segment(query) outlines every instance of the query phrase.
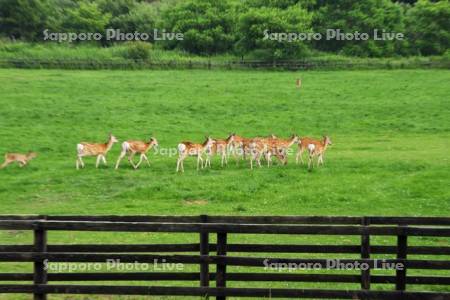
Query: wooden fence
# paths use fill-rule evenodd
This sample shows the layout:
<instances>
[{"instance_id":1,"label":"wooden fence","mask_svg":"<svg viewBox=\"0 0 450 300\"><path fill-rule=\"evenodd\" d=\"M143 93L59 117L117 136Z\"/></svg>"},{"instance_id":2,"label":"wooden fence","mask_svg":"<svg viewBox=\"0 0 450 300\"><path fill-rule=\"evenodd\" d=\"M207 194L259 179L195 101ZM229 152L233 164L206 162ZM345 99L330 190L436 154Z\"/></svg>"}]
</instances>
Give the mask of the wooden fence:
<instances>
[{"instance_id":1,"label":"wooden fence","mask_svg":"<svg viewBox=\"0 0 450 300\"><path fill-rule=\"evenodd\" d=\"M0 284L0 293L34 293L34 299L46 299L48 294L156 295L215 297L220 300L229 297L283 298L384 299L450 299L450 277L441 274L450 268L450 218L440 217L349 217L253 216L203 216L0 216L0 230L21 230L34 232L34 244L24 245L0 245L0 263L11 262L26 262L34 264L34 273L0 273L0 282L10 281L15 284ZM198 234L198 242L186 244L47 244L48 231L128 232L181 233ZM199 266L199 272L97 272L57 273L47 272L46 260L54 263L71 262L105 263L109 259L119 260L123 263L151 263L155 261ZM344 264L367 264L369 269L361 268L351 274L344 270L318 274L311 272L275 272L266 270L257 272L230 272L230 268L237 266L250 267L285 266L312 264L326 269L329 259L301 258L301 254L319 255L346 254L360 257L351 259L339 259ZM338 238L343 236L358 237L360 243L352 245L308 244L296 244L228 243L230 235L249 234L257 239L263 235L318 235ZM293 282L335 283L335 289L271 288L269 283L265 288L251 287L251 283L247 283L245 288L229 287L231 282L264 282L280 283ZM390 264L395 263L405 267L396 269L394 275L376 275L371 272L377 263L376 254L390 254L396 257L383 261ZM422 246L411 243L410 237L428 237L434 237L440 240L438 246ZM396 245L375 245L372 240L377 236L390 236L396 239ZM433 291L410 291L405 288L410 285L443 285ZM433 275L413 276L408 275L408 270L435 270ZM373 284L394 284L396 289L390 290L370 289ZM119 282L145 281L148 285L118 285ZM341 286L346 282L360 285L359 289L350 290ZM153 281L170 281L172 286L152 286ZM176 286L177 281L193 281L193 287ZM92 281L114 282L114 285L88 285ZM289 253L295 258L280 258L278 253ZM409 259L413 255L427 256L432 259ZM84 284L56 284L80 280ZM270 253L267 258L254 253ZM211 243L214 234L216 243Z\"/></svg>"},{"instance_id":2,"label":"wooden fence","mask_svg":"<svg viewBox=\"0 0 450 300\"><path fill-rule=\"evenodd\" d=\"M368 61L360 61L314 60L281 60L273 61L251 60L222 61L200 60L176 60L154 61L132 60L113 60L109 59L99 60L73 59L37 59L16 58L12 59L0 59L0 68L51 69L116 69L120 70L139 69L250 69L273 70L288 70L292 71L303 70L348 70L393 69L450 69L450 61L446 60L414 61L394 61L386 60L374 62Z\"/></svg>"}]
</instances>

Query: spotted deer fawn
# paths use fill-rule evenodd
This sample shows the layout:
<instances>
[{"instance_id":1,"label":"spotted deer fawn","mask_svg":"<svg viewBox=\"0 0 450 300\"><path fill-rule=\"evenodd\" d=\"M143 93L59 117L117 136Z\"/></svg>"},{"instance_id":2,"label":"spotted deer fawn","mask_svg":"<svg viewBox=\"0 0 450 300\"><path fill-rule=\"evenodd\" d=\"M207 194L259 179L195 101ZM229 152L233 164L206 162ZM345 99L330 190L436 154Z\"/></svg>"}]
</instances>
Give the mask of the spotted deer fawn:
<instances>
[{"instance_id":1,"label":"spotted deer fawn","mask_svg":"<svg viewBox=\"0 0 450 300\"><path fill-rule=\"evenodd\" d=\"M179 143L177 149L178 147L179 156L177 161L177 165L176 172L180 171L184 173L184 160L189 156L197 156L197 171L200 167L200 161L201 163L201 168L203 168L203 160L202 156L205 152L209 148L214 144L214 140L208 136L205 141L205 142L201 144L197 144L187 141Z\"/></svg>"},{"instance_id":2,"label":"spotted deer fawn","mask_svg":"<svg viewBox=\"0 0 450 300\"><path fill-rule=\"evenodd\" d=\"M0 165L0 169L4 168L5 167L14 162L18 163L20 167L26 166L28 162L36 157L37 157L37 153L33 152L28 152L27 154L13 153L6 153L4 157L5 159L4 164Z\"/></svg>"},{"instance_id":3,"label":"spotted deer fawn","mask_svg":"<svg viewBox=\"0 0 450 300\"><path fill-rule=\"evenodd\" d=\"M229 150L234 140L235 133L234 135L234 133L228 136L225 140L221 139L213 139L214 142L211 147L207 148L206 153L205 167L211 167L211 159L212 155L216 154L221 156L221 166L223 167L225 162L226 166L228 163L228 158Z\"/></svg>"},{"instance_id":4,"label":"spotted deer fawn","mask_svg":"<svg viewBox=\"0 0 450 300\"><path fill-rule=\"evenodd\" d=\"M147 156L147 152L153 147L158 147L158 141L154 138L152 136L148 142L140 141L134 141L130 140L122 143L122 150L116 163L115 169L118 169L121 161L128 153L128 162L132 165L135 170L139 167L144 159L150 167L150 163ZM139 162L135 165L133 161L133 158L136 153L140 153L140 158Z\"/></svg>"},{"instance_id":5,"label":"spotted deer fawn","mask_svg":"<svg viewBox=\"0 0 450 300\"><path fill-rule=\"evenodd\" d=\"M296 157L296 161L298 164L299 157L303 165L302 153L307 149L309 156L308 164L308 168L311 170L313 166L313 158L317 156L317 167L319 164L323 165L323 156L328 146L332 144L331 140L328 136L324 136L322 141L318 141L307 137L300 139L299 144L299 150Z\"/></svg>"},{"instance_id":6,"label":"spotted deer fawn","mask_svg":"<svg viewBox=\"0 0 450 300\"><path fill-rule=\"evenodd\" d=\"M80 165L83 169L85 167L82 157L89 156L97 156L96 164L96 168L98 168L101 159L106 166L107 162L105 157L115 142L119 142L111 133L107 142L105 143L92 143L82 142L77 145L77 152L76 169L79 169Z\"/></svg>"}]
</instances>

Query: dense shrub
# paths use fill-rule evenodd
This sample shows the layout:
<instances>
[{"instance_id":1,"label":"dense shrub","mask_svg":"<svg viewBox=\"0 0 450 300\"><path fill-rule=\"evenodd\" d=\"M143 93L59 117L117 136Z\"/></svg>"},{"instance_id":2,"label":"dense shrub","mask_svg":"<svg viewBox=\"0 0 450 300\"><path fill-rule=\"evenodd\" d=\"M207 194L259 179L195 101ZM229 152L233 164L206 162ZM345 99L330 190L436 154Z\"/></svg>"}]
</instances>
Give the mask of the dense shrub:
<instances>
[{"instance_id":1,"label":"dense shrub","mask_svg":"<svg viewBox=\"0 0 450 300\"><path fill-rule=\"evenodd\" d=\"M151 49L151 44L146 42L139 41L135 41L133 42L128 42L127 41L125 50L123 54L124 58L135 60L146 60L149 58Z\"/></svg>"}]
</instances>

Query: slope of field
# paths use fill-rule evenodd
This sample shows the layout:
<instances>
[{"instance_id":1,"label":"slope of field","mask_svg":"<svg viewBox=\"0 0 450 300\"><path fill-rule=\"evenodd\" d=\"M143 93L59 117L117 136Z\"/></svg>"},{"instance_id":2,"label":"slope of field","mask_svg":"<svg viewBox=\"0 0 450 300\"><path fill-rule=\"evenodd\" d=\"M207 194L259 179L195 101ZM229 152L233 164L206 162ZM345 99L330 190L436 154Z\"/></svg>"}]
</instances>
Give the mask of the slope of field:
<instances>
[{"instance_id":1,"label":"slope of field","mask_svg":"<svg viewBox=\"0 0 450 300\"><path fill-rule=\"evenodd\" d=\"M449 204L449 166L448 153L450 130L449 71L311 72L307 73L257 72L159 71L82 71L14 70L0 70L0 137L0 152L34 150L40 154L26 169L12 166L0 171L0 209L2 213L103 214L193 214L205 213L226 214L411 215L446 215ZM272 134L286 137L293 133L317 137L326 134L331 136L333 145L326 154L325 167L308 174L305 166L296 166L292 154L288 165L250 171L247 164L236 165L233 159L227 168L221 168L217 157L211 170L196 172L194 158L186 160L186 174L175 174L176 157L170 155L180 140L202 141L207 134L222 138L231 132L250 137ZM112 167L121 148L117 143L108 156L109 167L96 170L93 166L96 160L87 158L87 168L80 171L75 170L75 145L80 141L104 141L110 131L122 141L126 139L147 139L153 134L160 142L159 154L150 153L151 169L144 165L135 172L124 159L120 170L114 171ZM301 90L295 88L296 77L302 77L303 85Z\"/></svg>"}]
</instances>

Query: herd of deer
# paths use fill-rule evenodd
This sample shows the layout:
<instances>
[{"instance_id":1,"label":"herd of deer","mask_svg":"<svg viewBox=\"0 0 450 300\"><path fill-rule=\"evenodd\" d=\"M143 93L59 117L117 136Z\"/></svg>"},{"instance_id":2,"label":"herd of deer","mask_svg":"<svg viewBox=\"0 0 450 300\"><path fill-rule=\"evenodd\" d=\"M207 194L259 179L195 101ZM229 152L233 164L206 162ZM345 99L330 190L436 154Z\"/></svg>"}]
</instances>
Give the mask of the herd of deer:
<instances>
[{"instance_id":1,"label":"herd of deer","mask_svg":"<svg viewBox=\"0 0 450 300\"><path fill-rule=\"evenodd\" d=\"M184 172L184 161L188 156L193 156L197 157L197 170L207 167L211 167L211 159L213 155L219 155L221 158L221 165L228 164L228 159L231 154L236 158L236 163L239 164L239 160L249 158L251 170L255 163L261 168L261 160L265 159L268 167L270 167L272 161L272 157L276 157L282 164L287 164L287 153L291 146L298 143L298 150L296 156L296 163L303 162L302 154L306 150L309 155L308 168L311 170L314 164L313 159L317 158L317 166L323 163L323 156L328 146L332 144L329 136L324 136L322 140L316 140L306 137L301 138L296 135L292 135L289 139L282 139L273 135L266 137L244 138L233 133L229 135L226 139L214 139L209 137L201 144L184 141L178 144L177 150L179 154L177 164L176 171ZM114 168L118 169L122 159L127 155L130 163L136 170L144 160L151 166L146 153L151 149L158 146L158 141L153 137L147 142L130 140L123 142L121 152ZM110 134L107 143L92 143L82 142L77 145L77 153L76 168L84 167L83 157L90 156L97 156L96 169L102 161L106 166L106 155L114 144L118 142L116 137ZM21 167L25 166L30 160L37 156L33 151L27 154L11 153L5 154L5 161L0 167L0 169L14 162L18 162ZM135 164L133 159L136 154L140 155L139 163Z\"/></svg>"}]
</instances>

